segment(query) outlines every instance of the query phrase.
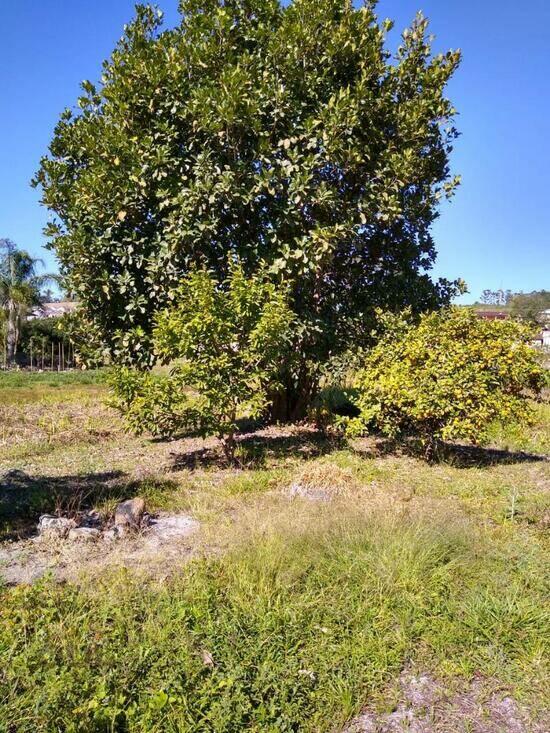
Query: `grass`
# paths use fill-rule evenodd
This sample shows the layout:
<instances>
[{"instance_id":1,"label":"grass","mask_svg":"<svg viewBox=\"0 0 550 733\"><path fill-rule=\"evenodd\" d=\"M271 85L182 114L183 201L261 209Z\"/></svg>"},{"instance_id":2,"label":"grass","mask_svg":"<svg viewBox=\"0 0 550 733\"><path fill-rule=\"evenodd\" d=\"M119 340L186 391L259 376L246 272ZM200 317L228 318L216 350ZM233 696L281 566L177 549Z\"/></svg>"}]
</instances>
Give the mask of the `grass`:
<instances>
[{"instance_id":1,"label":"grass","mask_svg":"<svg viewBox=\"0 0 550 733\"><path fill-rule=\"evenodd\" d=\"M0 530L5 534L35 520L39 512L84 505L110 511L117 500L140 493L151 509L189 512L203 523L192 561L165 560L161 576L122 570L81 574L79 581L61 584L52 579L0 590L0 731L338 731L369 700L388 706L388 691L403 669L426 671L448 684L476 677L494 681L536 712L544 711L549 643L547 518L550 511L548 462L530 454L547 452L550 421L549 406L538 406L534 426L494 429L492 452L455 449L442 464L431 466L398 450L390 452L369 439L348 446L331 443L304 428L258 432L239 448L248 470L226 469L217 461L211 443L191 440L165 443L125 435L116 416L103 405L104 387L92 378L89 384L42 385L39 400L24 382L7 390L13 398L6 416L11 429L0 456ZM68 423L47 440L35 416L45 409ZM290 486L325 492L331 501L289 500Z\"/></svg>"},{"instance_id":2,"label":"grass","mask_svg":"<svg viewBox=\"0 0 550 733\"><path fill-rule=\"evenodd\" d=\"M498 674L504 683L522 679L525 687L539 684L544 667L547 618L538 584L518 581L509 557L491 551L482 535L466 523L420 518L349 515L334 523L317 521L282 536L277 532L215 560L205 559L187 568L168 585L147 585L136 578L119 574L105 578L99 586L61 586L46 582L12 591L0 614L4 667L2 677L4 725L15 725L18 731L47 730L53 720L61 730L210 731L260 731L331 730L357 712L361 703L409 664L426 665L442 674ZM531 569L542 586L542 568Z\"/></svg>"},{"instance_id":3,"label":"grass","mask_svg":"<svg viewBox=\"0 0 550 733\"><path fill-rule=\"evenodd\" d=\"M107 370L102 369L88 371L84 370L75 370L60 372L50 372L6 371L4 372L0 371L0 390L15 389L23 389L27 390L40 389L44 387L53 388L64 388L74 385L91 385L104 384L107 377Z\"/></svg>"}]
</instances>

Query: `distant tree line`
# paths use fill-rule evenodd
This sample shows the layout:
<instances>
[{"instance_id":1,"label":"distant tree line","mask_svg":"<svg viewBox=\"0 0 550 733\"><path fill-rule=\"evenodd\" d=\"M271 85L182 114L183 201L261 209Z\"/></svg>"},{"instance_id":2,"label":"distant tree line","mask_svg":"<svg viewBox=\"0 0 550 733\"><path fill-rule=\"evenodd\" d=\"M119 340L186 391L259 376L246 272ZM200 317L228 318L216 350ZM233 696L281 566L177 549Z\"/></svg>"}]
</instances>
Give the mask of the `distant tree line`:
<instances>
[{"instance_id":1,"label":"distant tree line","mask_svg":"<svg viewBox=\"0 0 550 733\"><path fill-rule=\"evenodd\" d=\"M505 291L501 289L495 291L486 288L482 293L480 299L480 303L486 305L504 306L509 304L513 296L512 291L508 290Z\"/></svg>"},{"instance_id":2,"label":"distant tree line","mask_svg":"<svg viewBox=\"0 0 550 733\"><path fill-rule=\"evenodd\" d=\"M59 277L54 274L38 274L37 269L43 263L10 240L0 238L0 367L5 368L21 366L39 369L62 370L77 363L76 354L79 342L85 349L85 339L81 338L76 319L69 315L46 318L30 318L33 312L44 303L58 299L63 295L58 291L58 296L48 285L59 284Z\"/></svg>"},{"instance_id":3,"label":"distant tree line","mask_svg":"<svg viewBox=\"0 0 550 733\"><path fill-rule=\"evenodd\" d=\"M549 320L544 314L550 307L550 291L546 290L533 291L528 293L514 293L510 290L495 290L485 289L482 293L478 304L508 307L511 315L535 324L539 324Z\"/></svg>"}]
</instances>

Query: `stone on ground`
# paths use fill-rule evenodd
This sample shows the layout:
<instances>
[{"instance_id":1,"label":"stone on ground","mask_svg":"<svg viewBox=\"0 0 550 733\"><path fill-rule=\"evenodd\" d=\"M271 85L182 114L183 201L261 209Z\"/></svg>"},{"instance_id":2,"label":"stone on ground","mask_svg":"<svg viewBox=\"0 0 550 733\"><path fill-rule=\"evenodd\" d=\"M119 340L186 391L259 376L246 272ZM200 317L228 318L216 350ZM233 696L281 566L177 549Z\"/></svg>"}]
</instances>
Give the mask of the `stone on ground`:
<instances>
[{"instance_id":1,"label":"stone on ground","mask_svg":"<svg viewBox=\"0 0 550 733\"><path fill-rule=\"evenodd\" d=\"M76 522L72 519L64 517L58 517L51 515L42 515L39 520L38 527L38 531L40 536L65 538L69 534L70 530L76 527Z\"/></svg>"},{"instance_id":2,"label":"stone on ground","mask_svg":"<svg viewBox=\"0 0 550 733\"><path fill-rule=\"evenodd\" d=\"M122 502L116 507L114 520L117 527L127 527L136 529L140 527L145 510L145 501L140 497L135 497L135 498Z\"/></svg>"},{"instance_id":3,"label":"stone on ground","mask_svg":"<svg viewBox=\"0 0 550 733\"><path fill-rule=\"evenodd\" d=\"M100 530L96 528L81 526L69 530L68 537L68 541L97 541L101 538L102 534Z\"/></svg>"}]
</instances>

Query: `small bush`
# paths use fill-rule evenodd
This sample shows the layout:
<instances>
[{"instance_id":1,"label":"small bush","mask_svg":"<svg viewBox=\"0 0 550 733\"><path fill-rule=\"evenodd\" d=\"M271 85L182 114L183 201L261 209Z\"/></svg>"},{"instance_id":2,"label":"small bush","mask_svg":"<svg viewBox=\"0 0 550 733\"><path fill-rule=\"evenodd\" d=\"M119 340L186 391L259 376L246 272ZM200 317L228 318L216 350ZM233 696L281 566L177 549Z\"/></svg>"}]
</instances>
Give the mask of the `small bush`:
<instances>
[{"instance_id":1,"label":"small bush","mask_svg":"<svg viewBox=\"0 0 550 733\"><path fill-rule=\"evenodd\" d=\"M530 345L532 335L529 327L514 321L488 321L480 319L474 312L464 309L451 309L438 313L424 314L415 325L406 312L400 316L386 315L379 320L382 334L376 346L366 356L357 378L359 396L356 401L361 416L348 422L348 429L351 434L361 433L369 423L391 438L413 433L421 437L428 458L432 456L442 441L452 439L465 439L475 444L486 442L492 425L514 421L528 421L532 415L528 397L540 394L549 377L539 363L537 353Z\"/></svg>"},{"instance_id":2,"label":"small bush","mask_svg":"<svg viewBox=\"0 0 550 733\"><path fill-rule=\"evenodd\" d=\"M126 424L130 431L138 435L146 431L156 437L172 438L180 434L206 433L209 427L206 422L206 403L191 392L183 381L178 370L171 375L156 374L127 367L120 367L112 372L110 383L113 393L111 405L123 412Z\"/></svg>"},{"instance_id":3,"label":"small bush","mask_svg":"<svg viewBox=\"0 0 550 733\"><path fill-rule=\"evenodd\" d=\"M225 283L220 284L205 271L193 271L174 295L174 305L158 315L154 335L156 353L162 362L172 364L170 376L159 377L126 369L119 371L114 379L115 405L124 412L129 426L138 432L146 430L155 434L169 436L181 432L196 432L203 435L215 435L221 439L225 454L230 461L234 461L236 424L237 417L258 417L268 405L268 393L274 386L274 380L293 318L284 293L260 274L247 279L239 266L233 266Z\"/></svg>"}]
</instances>

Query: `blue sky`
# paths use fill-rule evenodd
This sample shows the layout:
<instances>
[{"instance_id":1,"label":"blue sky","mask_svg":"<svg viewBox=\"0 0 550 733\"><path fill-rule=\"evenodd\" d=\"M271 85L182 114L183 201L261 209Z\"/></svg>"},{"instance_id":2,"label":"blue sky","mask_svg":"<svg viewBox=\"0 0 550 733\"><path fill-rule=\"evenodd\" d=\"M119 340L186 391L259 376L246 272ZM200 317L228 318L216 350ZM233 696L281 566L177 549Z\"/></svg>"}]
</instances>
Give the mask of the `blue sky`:
<instances>
[{"instance_id":1,"label":"blue sky","mask_svg":"<svg viewBox=\"0 0 550 733\"><path fill-rule=\"evenodd\" d=\"M461 47L465 60L449 88L449 94L459 111L458 126L462 133L453 156L453 171L462 174L463 183L451 204L445 206L434 230L439 255L435 275L465 278L472 293L461 300L467 302L476 299L484 288L521 290L550 289L550 208L548 197L550 162L550 2L544 0L391 0L379 0L379 15L397 21L390 39L395 46L399 33L420 8L430 19L436 50ZM49 269L55 269L54 255L43 250L42 228L47 217L29 183L48 144L60 111L76 102L80 80L99 78L101 61L108 56L133 12L133 1L124 0L0 0L0 23L3 28L0 79L2 106L0 117L0 237L8 237L45 260ZM159 0L169 25L177 19L177 0Z\"/></svg>"}]
</instances>

